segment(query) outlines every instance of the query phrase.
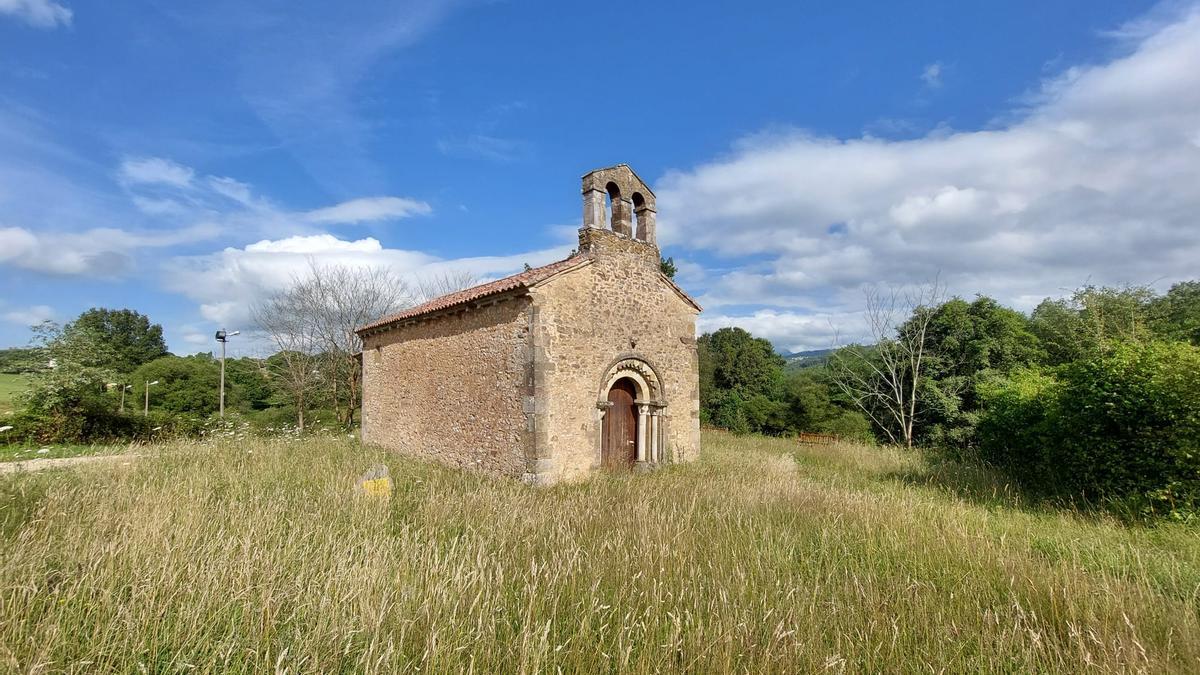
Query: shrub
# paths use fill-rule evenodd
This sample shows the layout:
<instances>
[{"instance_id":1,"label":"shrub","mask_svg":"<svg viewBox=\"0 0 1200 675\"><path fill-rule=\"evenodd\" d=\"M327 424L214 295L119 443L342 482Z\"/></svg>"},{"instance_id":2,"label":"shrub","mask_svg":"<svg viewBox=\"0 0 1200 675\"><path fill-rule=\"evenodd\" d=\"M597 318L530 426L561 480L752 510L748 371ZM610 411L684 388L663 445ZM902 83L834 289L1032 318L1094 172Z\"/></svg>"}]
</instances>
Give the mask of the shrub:
<instances>
[{"instance_id":1,"label":"shrub","mask_svg":"<svg viewBox=\"0 0 1200 675\"><path fill-rule=\"evenodd\" d=\"M1123 343L1060 368L1056 377L1027 370L980 388L988 408L980 424L981 452L986 459L1006 469L1026 485L1042 491L1133 509L1144 515L1166 514L1178 518L1188 518L1200 511L1200 385L1200 349L1184 343L1149 342L1144 344Z\"/></svg>"},{"instance_id":2,"label":"shrub","mask_svg":"<svg viewBox=\"0 0 1200 675\"><path fill-rule=\"evenodd\" d=\"M93 408L81 409L76 415L60 416L49 412L28 408L19 412L5 423L14 426L10 436L14 442L44 444L71 443L99 443L123 441L139 441L146 442L199 436L204 426L204 419L193 416L153 411L146 417L140 413L124 414Z\"/></svg>"},{"instance_id":3,"label":"shrub","mask_svg":"<svg viewBox=\"0 0 1200 675\"><path fill-rule=\"evenodd\" d=\"M844 440L848 440L870 445L875 443L875 439L870 422L863 414L853 410L842 410L834 416L822 421L815 426L814 430L820 433L835 435Z\"/></svg>"}]
</instances>

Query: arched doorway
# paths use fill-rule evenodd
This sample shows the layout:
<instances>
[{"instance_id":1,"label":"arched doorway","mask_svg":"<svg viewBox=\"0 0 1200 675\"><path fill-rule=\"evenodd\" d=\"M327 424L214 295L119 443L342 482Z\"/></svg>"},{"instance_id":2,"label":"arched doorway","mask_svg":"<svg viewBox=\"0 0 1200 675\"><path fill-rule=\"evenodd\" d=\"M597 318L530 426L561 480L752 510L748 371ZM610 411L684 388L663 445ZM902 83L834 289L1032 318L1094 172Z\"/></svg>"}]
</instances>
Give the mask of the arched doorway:
<instances>
[{"instance_id":1,"label":"arched doorway","mask_svg":"<svg viewBox=\"0 0 1200 675\"><path fill-rule=\"evenodd\" d=\"M666 454L664 441L667 436L666 394L661 379L655 369L642 357L629 353L611 362L601 378L598 393L597 433L593 436L597 462L594 466L619 468L631 465L635 468L650 468L670 459Z\"/></svg>"},{"instance_id":2,"label":"arched doorway","mask_svg":"<svg viewBox=\"0 0 1200 675\"><path fill-rule=\"evenodd\" d=\"M607 394L608 409L603 419L601 447L601 466L610 469L621 469L632 468L637 458L638 422L639 416L636 403L637 395L637 384L629 377L622 377L613 383Z\"/></svg>"}]
</instances>

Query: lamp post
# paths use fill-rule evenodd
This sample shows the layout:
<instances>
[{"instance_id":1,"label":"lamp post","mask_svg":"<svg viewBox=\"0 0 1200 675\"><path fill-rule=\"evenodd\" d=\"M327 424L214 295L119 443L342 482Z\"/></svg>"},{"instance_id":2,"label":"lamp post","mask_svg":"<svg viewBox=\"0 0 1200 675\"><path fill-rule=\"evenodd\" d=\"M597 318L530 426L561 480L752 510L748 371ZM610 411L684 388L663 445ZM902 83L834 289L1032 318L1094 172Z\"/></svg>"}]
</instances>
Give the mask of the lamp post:
<instances>
[{"instance_id":1,"label":"lamp post","mask_svg":"<svg viewBox=\"0 0 1200 675\"><path fill-rule=\"evenodd\" d=\"M119 412L124 415L125 409L125 398L126 392L132 388L132 385L128 384L121 384L121 390L120 407Z\"/></svg>"},{"instance_id":2,"label":"lamp post","mask_svg":"<svg viewBox=\"0 0 1200 675\"><path fill-rule=\"evenodd\" d=\"M156 380L154 381L146 381L145 384L144 412L143 413L144 417L148 416L149 394L149 387L160 383Z\"/></svg>"},{"instance_id":3,"label":"lamp post","mask_svg":"<svg viewBox=\"0 0 1200 675\"><path fill-rule=\"evenodd\" d=\"M220 370L219 417L223 419L224 415L225 399L225 366L226 344L229 337L239 335L240 331L227 332L225 329L216 331L215 338L221 345Z\"/></svg>"}]
</instances>

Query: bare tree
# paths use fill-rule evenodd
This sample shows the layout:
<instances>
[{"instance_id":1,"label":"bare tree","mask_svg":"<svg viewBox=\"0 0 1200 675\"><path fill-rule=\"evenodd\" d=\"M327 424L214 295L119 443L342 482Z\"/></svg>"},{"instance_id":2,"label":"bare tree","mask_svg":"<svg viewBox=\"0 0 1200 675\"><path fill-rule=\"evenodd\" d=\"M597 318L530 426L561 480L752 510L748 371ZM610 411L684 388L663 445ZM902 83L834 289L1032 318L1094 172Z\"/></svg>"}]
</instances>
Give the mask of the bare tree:
<instances>
[{"instance_id":1,"label":"bare tree","mask_svg":"<svg viewBox=\"0 0 1200 675\"><path fill-rule=\"evenodd\" d=\"M274 382L286 391L296 410L298 428L303 429L305 425L305 413L316 390L318 380L317 357L320 341L313 324L309 319L310 311L303 299L287 291L276 294L252 308L252 315L257 325L273 342L277 352L266 360Z\"/></svg>"},{"instance_id":2,"label":"bare tree","mask_svg":"<svg viewBox=\"0 0 1200 675\"><path fill-rule=\"evenodd\" d=\"M887 434L892 443L913 447L915 421L919 414L918 397L921 376L926 357L927 332L935 310L943 301L944 287L936 280L915 288L881 290L877 287L867 288L865 313L869 332L874 344L870 346L853 345L836 350L829 360L829 371L834 385Z\"/></svg>"},{"instance_id":3,"label":"bare tree","mask_svg":"<svg viewBox=\"0 0 1200 675\"><path fill-rule=\"evenodd\" d=\"M352 426L361 393L361 369L358 359L363 344L354 331L359 326L413 304L413 295L404 281L385 268L336 265L320 265L310 259L308 273L294 279L290 288L274 296L255 310L256 321L273 339L281 353L276 359L288 389L297 405L298 423L303 428L303 409L311 400L310 393L321 387L327 392L341 424Z\"/></svg>"},{"instance_id":4,"label":"bare tree","mask_svg":"<svg viewBox=\"0 0 1200 675\"><path fill-rule=\"evenodd\" d=\"M425 302L441 296L478 285L480 281L476 275L467 270L458 269L445 271L419 280L416 285L416 297L421 302Z\"/></svg>"}]
</instances>

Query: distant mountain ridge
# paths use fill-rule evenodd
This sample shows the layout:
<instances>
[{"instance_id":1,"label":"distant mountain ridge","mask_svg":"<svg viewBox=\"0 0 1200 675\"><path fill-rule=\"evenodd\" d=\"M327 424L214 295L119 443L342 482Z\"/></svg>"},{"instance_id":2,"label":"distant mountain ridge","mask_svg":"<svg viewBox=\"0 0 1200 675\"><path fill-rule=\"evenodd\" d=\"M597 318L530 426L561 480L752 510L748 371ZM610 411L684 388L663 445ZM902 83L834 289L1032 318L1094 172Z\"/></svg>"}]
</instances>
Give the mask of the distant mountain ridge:
<instances>
[{"instance_id":1,"label":"distant mountain ridge","mask_svg":"<svg viewBox=\"0 0 1200 675\"><path fill-rule=\"evenodd\" d=\"M791 369L796 369L824 365L828 359L829 355L833 353L834 349L818 349L795 352L791 352L784 350L778 350L778 352L786 361L786 368Z\"/></svg>"}]
</instances>

